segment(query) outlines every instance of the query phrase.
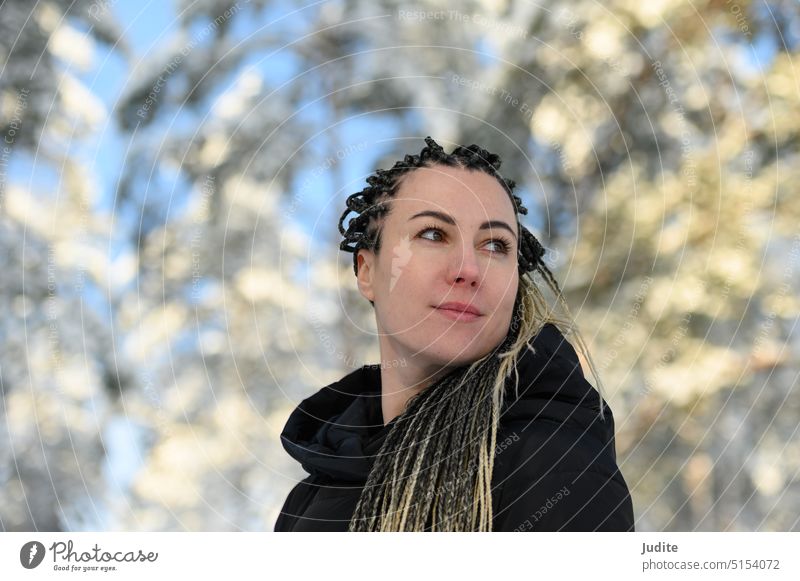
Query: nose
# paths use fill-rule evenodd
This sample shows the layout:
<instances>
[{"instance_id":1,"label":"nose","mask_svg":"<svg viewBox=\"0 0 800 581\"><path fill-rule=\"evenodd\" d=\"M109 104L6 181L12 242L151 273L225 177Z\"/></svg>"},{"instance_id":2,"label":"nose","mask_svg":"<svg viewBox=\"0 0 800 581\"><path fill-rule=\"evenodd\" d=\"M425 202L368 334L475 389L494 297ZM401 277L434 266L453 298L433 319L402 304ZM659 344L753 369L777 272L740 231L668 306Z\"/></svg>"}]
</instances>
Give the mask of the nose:
<instances>
[{"instance_id":1,"label":"nose","mask_svg":"<svg viewBox=\"0 0 800 581\"><path fill-rule=\"evenodd\" d=\"M479 281L480 275L480 269L476 252L471 244L464 244L460 245L455 245L450 261L450 269L448 275L448 279L452 284L461 286L476 287Z\"/></svg>"}]
</instances>

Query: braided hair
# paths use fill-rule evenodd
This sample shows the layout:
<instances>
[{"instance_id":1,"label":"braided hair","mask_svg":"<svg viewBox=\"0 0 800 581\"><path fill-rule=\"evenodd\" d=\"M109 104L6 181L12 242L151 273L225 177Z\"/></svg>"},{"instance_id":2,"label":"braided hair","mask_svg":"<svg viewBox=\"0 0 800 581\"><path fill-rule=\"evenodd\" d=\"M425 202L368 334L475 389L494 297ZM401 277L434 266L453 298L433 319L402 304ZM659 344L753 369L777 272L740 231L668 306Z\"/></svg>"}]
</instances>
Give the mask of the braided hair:
<instances>
[{"instance_id":1,"label":"braided hair","mask_svg":"<svg viewBox=\"0 0 800 581\"><path fill-rule=\"evenodd\" d=\"M402 161L397 161L390 170L377 169L375 174L367 177L368 186L361 191L350 195L346 200L346 208L338 223L339 232L344 238L340 244L341 250L353 253L354 269L356 276L358 272L357 254L359 249L367 248L379 253L381 243L379 223L388 215L391 207L388 200L396 194L405 175L414 169L438 165L483 171L496 179L511 198L516 215L528 213L521 199L512 192L516 185L513 180L504 178L498 172L502 162L499 156L474 144L468 147L460 146L448 155L429 135L425 140L427 145L419 155L406 155ZM530 231L518 222L520 237L518 256L520 274L537 269L557 286L554 278L542 260L545 251L541 244ZM344 222L350 213L357 214L344 229Z\"/></svg>"},{"instance_id":2,"label":"braided hair","mask_svg":"<svg viewBox=\"0 0 800 581\"><path fill-rule=\"evenodd\" d=\"M428 135L420 155L407 155L388 170L379 169L366 179L368 186L347 198L345 211L338 222L343 239L339 249L353 253L354 271L358 274L357 252L363 248L379 252L381 244L381 227L405 175L416 169L441 165L485 172L498 181L513 202L519 233L518 257L519 283L508 334L497 347L468 366L459 367L410 399L390 430L376 458L350 523L350 531L487 531L492 529L492 505L491 482L497 433L507 380L515 372L515 391L518 387L517 359L546 323L553 323L566 335L575 336L578 349L584 354L599 387L600 383L594 364L574 323L557 281L543 260L544 248L538 240L519 220L519 214L528 214L521 199L513 193L516 184L499 173L500 157L476 145L458 146L449 155ZM555 296L563 314L550 307L533 278L537 273ZM351 212L356 214L344 228L344 221ZM603 418L603 400L600 396L600 414Z\"/></svg>"}]
</instances>

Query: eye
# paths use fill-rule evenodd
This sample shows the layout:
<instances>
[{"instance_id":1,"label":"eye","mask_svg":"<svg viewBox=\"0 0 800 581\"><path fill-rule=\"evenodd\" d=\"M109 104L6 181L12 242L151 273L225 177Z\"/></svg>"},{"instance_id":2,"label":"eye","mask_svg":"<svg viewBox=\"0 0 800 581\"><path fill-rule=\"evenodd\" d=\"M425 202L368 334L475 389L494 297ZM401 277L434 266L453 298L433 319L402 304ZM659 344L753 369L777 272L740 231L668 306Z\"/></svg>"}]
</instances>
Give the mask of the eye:
<instances>
[{"instance_id":1,"label":"eye","mask_svg":"<svg viewBox=\"0 0 800 581\"><path fill-rule=\"evenodd\" d=\"M429 225L418 232L417 237L434 242L439 242L444 240L445 236L444 230L434 225ZM509 254L512 247L511 241L506 238L499 237L491 239L486 242L493 254Z\"/></svg>"},{"instance_id":2,"label":"eye","mask_svg":"<svg viewBox=\"0 0 800 581\"><path fill-rule=\"evenodd\" d=\"M432 239L424 235L429 232L432 232L444 238L444 234L443 230L438 227L431 225L427 226L417 234L418 237L433 241L442 241L438 240Z\"/></svg>"},{"instance_id":3,"label":"eye","mask_svg":"<svg viewBox=\"0 0 800 581\"><path fill-rule=\"evenodd\" d=\"M504 254L508 254L511 248L511 243L508 239L504 238L496 238L489 241L489 244L493 244L497 245L497 250L495 251Z\"/></svg>"}]
</instances>

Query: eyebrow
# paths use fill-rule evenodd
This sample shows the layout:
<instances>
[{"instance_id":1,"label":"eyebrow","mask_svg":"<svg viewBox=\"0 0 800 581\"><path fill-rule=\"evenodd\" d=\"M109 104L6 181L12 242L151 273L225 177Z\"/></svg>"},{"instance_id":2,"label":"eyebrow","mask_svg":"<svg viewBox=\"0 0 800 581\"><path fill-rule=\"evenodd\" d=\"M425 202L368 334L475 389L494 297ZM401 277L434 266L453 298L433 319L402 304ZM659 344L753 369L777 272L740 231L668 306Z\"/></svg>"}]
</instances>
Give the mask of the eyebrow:
<instances>
[{"instance_id":1,"label":"eyebrow","mask_svg":"<svg viewBox=\"0 0 800 581\"><path fill-rule=\"evenodd\" d=\"M421 217L434 217L450 225L456 225L455 219L451 216L445 213L433 210L427 210L416 213L408 221ZM505 229L508 231L516 238L517 236L513 229L504 221L496 220L491 220L485 222L478 227L482 230L484 229L499 228Z\"/></svg>"}]
</instances>

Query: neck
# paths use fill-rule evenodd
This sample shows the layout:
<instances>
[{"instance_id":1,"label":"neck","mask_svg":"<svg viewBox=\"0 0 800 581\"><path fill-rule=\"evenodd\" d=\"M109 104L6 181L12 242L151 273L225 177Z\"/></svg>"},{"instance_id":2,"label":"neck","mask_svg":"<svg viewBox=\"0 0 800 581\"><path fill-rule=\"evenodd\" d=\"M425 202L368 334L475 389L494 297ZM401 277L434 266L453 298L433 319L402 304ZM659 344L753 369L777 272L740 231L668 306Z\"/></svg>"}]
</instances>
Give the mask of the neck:
<instances>
[{"instance_id":1,"label":"neck","mask_svg":"<svg viewBox=\"0 0 800 581\"><path fill-rule=\"evenodd\" d=\"M428 369L412 364L413 360L405 359L401 361L407 365L397 365L398 360L382 356L381 375L381 401L384 426L390 422L404 411L409 400L432 385L446 374L449 370L445 368L436 370Z\"/></svg>"}]
</instances>

